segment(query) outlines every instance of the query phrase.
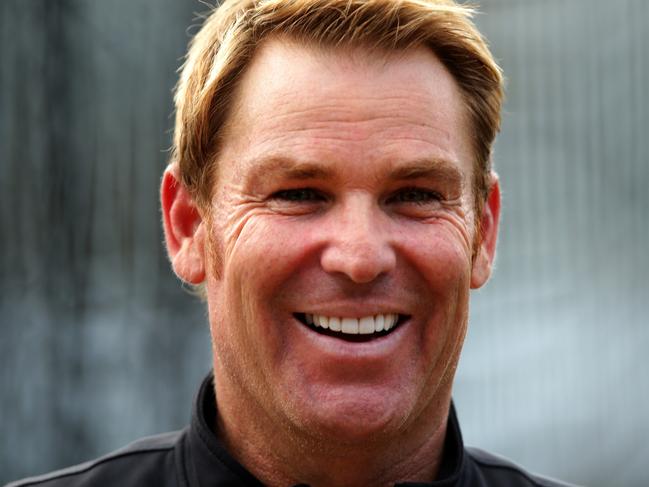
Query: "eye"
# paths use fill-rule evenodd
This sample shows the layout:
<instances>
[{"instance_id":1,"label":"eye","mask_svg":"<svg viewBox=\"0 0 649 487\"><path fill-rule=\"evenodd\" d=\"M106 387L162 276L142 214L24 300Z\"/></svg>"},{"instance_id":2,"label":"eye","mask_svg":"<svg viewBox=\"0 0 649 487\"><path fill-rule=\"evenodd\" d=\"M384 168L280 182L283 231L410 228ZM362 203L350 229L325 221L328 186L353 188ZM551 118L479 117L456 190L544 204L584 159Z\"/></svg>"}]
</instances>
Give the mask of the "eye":
<instances>
[{"instance_id":1,"label":"eye","mask_svg":"<svg viewBox=\"0 0 649 487\"><path fill-rule=\"evenodd\" d=\"M320 192L311 188L297 188L295 189L290 189L277 191L272 196L273 199L291 202L316 202L325 201L326 197Z\"/></svg>"},{"instance_id":2,"label":"eye","mask_svg":"<svg viewBox=\"0 0 649 487\"><path fill-rule=\"evenodd\" d=\"M388 198L387 203L407 203L405 204L413 203L419 205L424 205L441 201L443 197L437 192L422 188L408 187L409 188L404 188L394 193Z\"/></svg>"}]
</instances>

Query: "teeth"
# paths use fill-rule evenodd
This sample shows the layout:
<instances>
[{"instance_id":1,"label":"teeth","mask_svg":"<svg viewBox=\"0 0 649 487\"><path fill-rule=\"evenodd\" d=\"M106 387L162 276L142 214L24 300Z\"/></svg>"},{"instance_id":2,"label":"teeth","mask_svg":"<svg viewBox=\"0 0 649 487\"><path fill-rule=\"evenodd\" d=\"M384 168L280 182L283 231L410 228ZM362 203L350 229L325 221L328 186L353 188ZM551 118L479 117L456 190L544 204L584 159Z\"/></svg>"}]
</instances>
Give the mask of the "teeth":
<instances>
[{"instance_id":1,"label":"teeth","mask_svg":"<svg viewBox=\"0 0 649 487\"><path fill-rule=\"evenodd\" d=\"M381 314L373 316L366 316L359 318L353 318L329 317L322 315L305 314L305 320L308 324L338 332L345 334L370 334L383 331L387 331L394 327L398 320L398 314Z\"/></svg>"},{"instance_id":2,"label":"teeth","mask_svg":"<svg viewBox=\"0 0 649 487\"><path fill-rule=\"evenodd\" d=\"M330 318L329 319L329 329L333 331L341 331L342 327L341 321L340 318L336 317L332 317Z\"/></svg>"},{"instance_id":3,"label":"teeth","mask_svg":"<svg viewBox=\"0 0 649 487\"><path fill-rule=\"evenodd\" d=\"M329 320L327 317L321 315L317 315L319 326L326 329L328 328L328 324Z\"/></svg>"},{"instance_id":4,"label":"teeth","mask_svg":"<svg viewBox=\"0 0 649 487\"><path fill-rule=\"evenodd\" d=\"M385 322L385 316L383 315L377 315L374 320L375 324L375 329L378 333L379 332L384 330Z\"/></svg>"},{"instance_id":5,"label":"teeth","mask_svg":"<svg viewBox=\"0 0 649 487\"><path fill-rule=\"evenodd\" d=\"M342 327L341 331L345 334L358 334L359 330L359 323L357 319L351 318L342 318Z\"/></svg>"},{"instance_id":6,"label":"teeth","mask_svg":"<svg viewBox=\"0 0 649 487\"><path fill-rule=\"evenodd\" d=\"M375 319L371 316L361 318L358 322L359 324L358 326L359 334L369 334L374 333L375 329Z\"/></svg>"}]
</instances>

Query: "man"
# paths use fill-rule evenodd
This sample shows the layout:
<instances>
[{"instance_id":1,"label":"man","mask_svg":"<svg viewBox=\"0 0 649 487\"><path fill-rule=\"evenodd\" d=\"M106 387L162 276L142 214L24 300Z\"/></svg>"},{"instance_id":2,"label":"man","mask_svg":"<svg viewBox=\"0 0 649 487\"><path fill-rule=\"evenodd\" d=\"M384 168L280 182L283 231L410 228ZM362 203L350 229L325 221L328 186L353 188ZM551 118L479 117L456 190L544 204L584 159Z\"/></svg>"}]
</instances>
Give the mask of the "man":
<instances>
[{"instance_id":1,"label":"man","mask_svg":"<svg viewBox=\"0 0 649 487\"><path fill-rule=\"evenodd\" d=\"M465 449L451 401L452 383L467 326L470 289L479 288L488 280L494 259L500 208L499 182L490 165L491 147L499 126L502 91L501 73L469 18L471 11L445 0L235 0L226 2L208 18L193 42L175 95L177 114L173 158L163 177L161 195L166 243L174 271L184 281L200 287L208 306L214 360L212 374L201 387L191 425L184 431L143 440L97 461L13 485L134 486L264 485L359 486L419 485L460 486L548 486L561 484L534 476L507 461L475 449Z\"/></svg>"}]
</instances>

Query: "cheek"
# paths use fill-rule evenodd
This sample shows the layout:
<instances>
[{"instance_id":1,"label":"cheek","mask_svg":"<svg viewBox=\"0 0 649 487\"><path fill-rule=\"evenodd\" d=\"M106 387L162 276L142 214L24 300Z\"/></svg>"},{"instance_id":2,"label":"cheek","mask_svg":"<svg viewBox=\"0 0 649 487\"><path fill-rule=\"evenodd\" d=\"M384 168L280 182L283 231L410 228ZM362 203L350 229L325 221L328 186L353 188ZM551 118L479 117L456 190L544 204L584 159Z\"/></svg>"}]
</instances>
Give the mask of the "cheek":
<instances>
[{"instance_id":1,"label":"cheek","mask_svg":"<svg viewBox=\"0 0 649 487\"><path fill-rule=\"evenodd\" d=\"M291 276L303 261L306 250L304 234L298 230L292 231L284 225L279 224L267 218L252 218L244 227L235 242L230 242L224 268L225 276L234 280L231 284L242 290L246 288L255 287L248 290L253 293L251 297L255 297L259 294L265 294L276 292L280 284Z\"/></svg>"},{"instance_id":2,"label":"cheek","mask_svg":"<svg viewBox=\"0 0 649 487\"><path fill-rule=\"evenodd\" d=\"M468 314L469 285L471 276L471 250L463 236L458 233L454 226L439 224L430 226L418 232L412 232L404 244L402 253L418 275L419 280L426 289L426 302L422 304L422 315L427 317L430 325L422 328L421 345L429 348L423 352L429 356L453 355L458 342L462 342Z\"/></svg>"},{"instance_id":3,"label":"cheek","mask_svg":"<svg viewBox=\"0 0 649 487\"><path fill-rule=\"evenodd\" d=\"M425 266L424 276L432 291L432 312L439 317L438 322L451 329L458 324L465 322L468 311L468 292L471 275L471 260L466 248L446 239L442 239L432 242L431 248L424 254ZM454 330L450 329L446 331L452 334Z\"/></svg>"},{"instance_id":4,"label":"cheek","mask_svg":"<svg viewBox=\"0 0 649 487\"><path fill-rule=\"evenodd\" d=\"M274 342L282 340L276 327L271 326L273 322L291 317L290 311L284 303L284 296L287 284L293 280L303 265L307 251L299 232L294 231L271 218L251 217L242 227L235 240L226 242L223 260L222 275L216 285L221 291L221 309L215 311L215 318L222 322L237 323L237 329L231 332L238 335L244 335L258 347L268 345L269 349L276 345Z\"/></svg>"},{"instance_id":5,"label":"cheek","mask_svg":"<svg viewBox=\"0 0 649 487\"><path fill-rule=\"evenodd\" d=\"M470 239L472 235L465 226L444 220L438 221L426 224L421 224L401 232L402 237L401 251L431 287L435 294L454 294L466 284L465 280L470 277L471 265L471 246Z\"/></svg>"},{"instance_id":6,"label":"cheek","mask_svg":"<svg viewBox=\"0 0 649 487\"><path fill-rule=\"evenodd\" d=\"M208 311L215 371L219 377L225 377L224 381L247 390L265 390L264 385L268 380L267 373L270 364L279 360L282 340L281 336L271 333L272 329L269 325L272 321L271 287L266 278L269 274L267 267L255 265L250 259L237 260L238 253L234 251L224 263L223 272L218 278L214 272L208 282ZM236 248L245 249L245 245Z\"/></svg>"}]
</instances>

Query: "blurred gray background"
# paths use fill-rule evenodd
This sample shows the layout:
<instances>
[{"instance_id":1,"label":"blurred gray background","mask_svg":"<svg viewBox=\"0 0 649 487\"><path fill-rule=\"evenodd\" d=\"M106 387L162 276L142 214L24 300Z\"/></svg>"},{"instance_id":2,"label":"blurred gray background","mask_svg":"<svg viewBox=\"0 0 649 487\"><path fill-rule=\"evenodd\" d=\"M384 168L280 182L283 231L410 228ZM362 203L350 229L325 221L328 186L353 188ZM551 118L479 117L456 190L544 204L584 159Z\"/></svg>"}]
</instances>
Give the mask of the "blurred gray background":
<instances>
[{"instance_id":1,"label":"blurred gray background","mask_svg":"<svg viewBox=\"0 0 649 487\"><path fill-rule=\"evenodd\" d=\"M170 271L162 245L157 189L169 146L172 123L171 91L187 42L196 29L195 13L207 10L195 0L1 0L0 9L0 482L77 463L116 448L140 436L180 428L188 421L194 391L211 364L205 310L183 290ZM504 189L504 211L497 269L492 283L474 295L471 326L456 384L455 398L467 442L508 456L531 469L588 486L648 486L649 436L649 278L649 2L640 0L482 0L482 14L477 18L508 78L508 98L502 134L496 144L496 163Z\"/></svg>"}]
</instances>

